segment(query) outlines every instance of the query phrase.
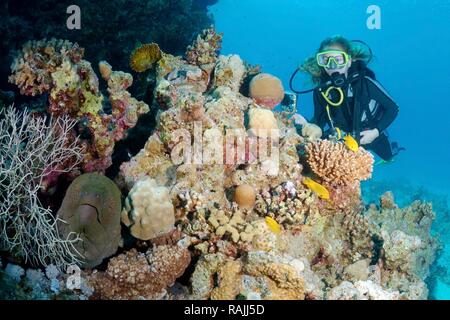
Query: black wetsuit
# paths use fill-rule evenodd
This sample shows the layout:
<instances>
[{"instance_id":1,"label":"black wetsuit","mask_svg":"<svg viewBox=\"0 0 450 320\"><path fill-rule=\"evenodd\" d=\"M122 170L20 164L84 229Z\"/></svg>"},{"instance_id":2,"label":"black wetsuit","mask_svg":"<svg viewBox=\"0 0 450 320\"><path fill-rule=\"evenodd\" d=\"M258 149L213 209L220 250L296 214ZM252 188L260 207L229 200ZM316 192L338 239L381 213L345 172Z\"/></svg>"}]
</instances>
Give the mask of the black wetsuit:
<instances>
[{"instance_id":1,"label":"black wetsuit","mask_svg":"<svg viewBox=\"0 0 450 320\"><path fill-rule=\"evenodd\" d=\"M345 96L342 105L338 107L330 106L329 108L334 127L338 127L342 131L349 133L359 142L360 138L360 133L363 131L377 128L380 134L373 142L363 147L373 151L384 160L388 161L393 158L392 148L385 130L393 122L397 115L399 110L398 106L382 86L375 80L375 76L370 69L353 64L349 71L348 82L342 88ZM310 122L315 123L323 130L327 124L331 129L332 126L326 111L326 107L327 103L321 94L319 88L314 90L314 117ZM337 102L339 97L335 96L337 93L334 89L331 93L331 100ZM326 87L321 89L325 93ZM330 133L325 132L325 136Z\"/></svg>"}]
</instances>

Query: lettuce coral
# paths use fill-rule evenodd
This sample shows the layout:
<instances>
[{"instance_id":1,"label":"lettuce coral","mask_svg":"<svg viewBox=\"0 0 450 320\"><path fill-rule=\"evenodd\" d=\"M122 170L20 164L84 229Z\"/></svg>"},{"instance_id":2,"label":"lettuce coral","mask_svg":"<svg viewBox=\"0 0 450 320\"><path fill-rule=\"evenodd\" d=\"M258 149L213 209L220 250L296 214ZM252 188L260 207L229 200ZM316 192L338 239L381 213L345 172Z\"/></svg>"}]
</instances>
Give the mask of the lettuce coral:
<instances>
[{"instance_id":1,"label":"lettuce coral","mask_svg":"<svg viewBox=\"0 0 450 320\"><path fill-rule=\"evenodd\" d=\"M136 72L143 72L151 68L155 62L161 59L162 53L159 47L156 43L152 43L146 44L140 46L133 51L130 57L130 67Z\"/></svg>"}]
</instances>

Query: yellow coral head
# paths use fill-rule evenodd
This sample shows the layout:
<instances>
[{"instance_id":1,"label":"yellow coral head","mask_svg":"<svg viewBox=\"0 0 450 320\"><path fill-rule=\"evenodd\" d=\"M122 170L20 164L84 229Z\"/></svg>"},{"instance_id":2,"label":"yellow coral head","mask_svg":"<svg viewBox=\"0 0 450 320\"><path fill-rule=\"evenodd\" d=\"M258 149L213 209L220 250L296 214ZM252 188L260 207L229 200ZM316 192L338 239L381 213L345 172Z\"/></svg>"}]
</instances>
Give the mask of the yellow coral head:
<instances>
[{"instance_id":1,"label":"yellow coral head","mask_svg":"<svg viewBox=\"0 0 450 320\"><path fill-rule=\"evenodd\" d=\"M135 49L132 53L130 57L130 67L136 72L143 72L151 68L155 62L159 61L162 57L162 53L159 47L156 43L151 43L149 44L145 44Z\"/></svg>"}]
</instances>

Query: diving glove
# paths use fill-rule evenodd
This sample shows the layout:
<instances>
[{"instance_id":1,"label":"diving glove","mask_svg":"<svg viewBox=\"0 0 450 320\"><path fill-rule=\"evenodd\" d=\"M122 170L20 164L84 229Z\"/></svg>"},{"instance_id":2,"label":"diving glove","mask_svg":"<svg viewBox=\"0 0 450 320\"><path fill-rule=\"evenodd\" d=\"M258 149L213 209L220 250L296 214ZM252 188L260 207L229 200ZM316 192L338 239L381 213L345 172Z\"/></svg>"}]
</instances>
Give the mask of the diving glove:
<instances>
[{"instance_id":1,"label":"diving glove","mask_svg":"<svg viewBox=\"0 0 450 320\"><path fill-rule=\"evenodd\" d=\"M361 145L364 145L372 143L379 135L379 132L377 128L374 128L376 129L362 131L360 134L361 135L360 142Z\"/></svg>"},{"instance_id":2,"label":"diving glove","mask_svg":"<svg viewBox=\"0 0 450 320\"><path fill-rule=\"evenodd\" d=\"M295 114L292 118L293 119L295 124L298 125L302 126L302 136L308 138L315 140L320 138L322 135L322 131L320 127L312 123L308 123L304 117L299 114Z\"/></svg>"},{"instance_id":3,"label":"diving glove","mask_svg":"<svg viewBox=\"0 0 450 320\"><path fill-rule=\"evenodd\" d=\"M303 125L302 130L302 136L315 140L320 139L322 135L322 131L320 127L312 123L307 123Z\"/></svg>"}]
</instances>

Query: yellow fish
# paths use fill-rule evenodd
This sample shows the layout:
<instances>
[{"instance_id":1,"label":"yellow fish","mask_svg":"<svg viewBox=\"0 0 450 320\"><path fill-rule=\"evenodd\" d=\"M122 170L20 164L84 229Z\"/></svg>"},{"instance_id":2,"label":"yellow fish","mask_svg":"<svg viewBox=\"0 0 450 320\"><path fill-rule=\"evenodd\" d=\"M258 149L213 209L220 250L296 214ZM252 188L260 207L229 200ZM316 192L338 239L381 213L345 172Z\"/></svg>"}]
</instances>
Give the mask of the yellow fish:
<instances>
[{"instance_id":1,"label":"yellow fish","mask_svg":"<svg viewBox=\"0 0 450 320\"><path fill-rule=\"evenodd\" d=\"M311 190L316 193L319 197L319 198L327 200L330 198L329 191L322 185L316 182L310 178L305 178L302 182Z\"/></svg>"},{"instance_id":2,"label":"yellow fish","mask_svg":"<svg viewBox=\"0 0 450 320\"><path fill-rule=\"evenodd\" d=\"M270 217L271 216L266 216L265 219L266 223L271 231L277 234L281 233L281 228L277 221Z\"/></svg>"},{"instance_id":3,"label":"yellow fish","mask_svg":"<svg viewBox=\"0 0 450 320\"><path fill-rule=\"evenodd\" d=\"M357 152L359 147L357 142L356 141L352 136L348 135L347 134L344 138L344 142L347 147L351 150L355 152Z\"/></svg>"}]
</instances>

